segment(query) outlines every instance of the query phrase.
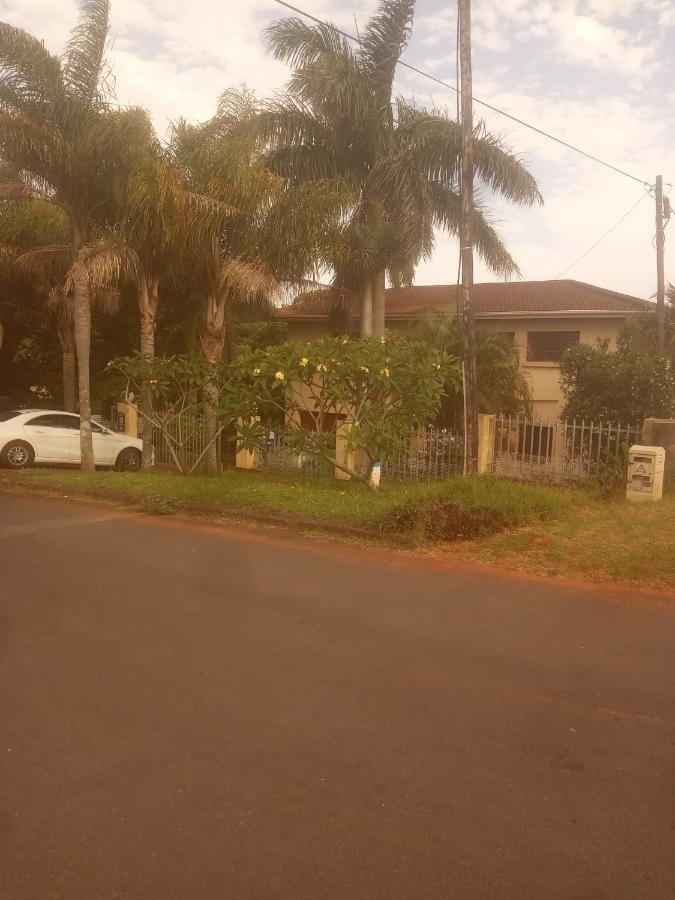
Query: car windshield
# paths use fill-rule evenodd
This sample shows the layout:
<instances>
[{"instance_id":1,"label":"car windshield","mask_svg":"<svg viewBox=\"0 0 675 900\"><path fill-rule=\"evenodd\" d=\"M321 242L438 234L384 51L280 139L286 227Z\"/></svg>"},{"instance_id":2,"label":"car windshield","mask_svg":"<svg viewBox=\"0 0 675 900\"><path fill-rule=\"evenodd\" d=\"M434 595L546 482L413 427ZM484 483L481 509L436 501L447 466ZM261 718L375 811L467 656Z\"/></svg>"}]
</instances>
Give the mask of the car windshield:
<instances>
[{"instance_id":1,"label":"car windshield","mask_svg":"<svg viewBox=\"0 0 675 900\"><path fill-rule=\"evenodd\" d=\"M7 421L21 414L19 410L5 410L0 412L0 422Z\"/></svg>"}]
</instances>

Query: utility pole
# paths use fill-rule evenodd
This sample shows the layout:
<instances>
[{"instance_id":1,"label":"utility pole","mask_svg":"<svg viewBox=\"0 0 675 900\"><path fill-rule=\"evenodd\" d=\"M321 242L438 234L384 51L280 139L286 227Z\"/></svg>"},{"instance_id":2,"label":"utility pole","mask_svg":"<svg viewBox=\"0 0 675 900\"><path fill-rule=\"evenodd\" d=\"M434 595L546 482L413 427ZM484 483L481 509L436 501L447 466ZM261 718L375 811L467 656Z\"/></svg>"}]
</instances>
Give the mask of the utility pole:
<instances>
[{"instance_id":1,"label":"utility pole","mask_svg":"<svg viewBox=\"0 0 675 900\"><path fill-rule=\"evenodd\" d=\"M663 191L662 176L657 174L655 185L655 211L656 233L655 237L657 264L657 296L656 319L656 349L658 358L665 354L665 288L664 265L664 247L665 243L663 201Z\"/></svg>"},{"instance_id":2,"label":"utility pole","mask_svg":"<svg viewBox=\"0 0 675 900\"><path fill-rule=\"evenodd\" d=\"M477 387L475 326L472 301L473 273L473 138L472 93L471 29L470 0L458 0L459 32L459 47L461 82L461 133L462 137L461 184L461 219L460 236L462 323L463 339L465 418L465 474L474 474L477 468L478 450L478 394Z\"/></svg>"}]
</instances>

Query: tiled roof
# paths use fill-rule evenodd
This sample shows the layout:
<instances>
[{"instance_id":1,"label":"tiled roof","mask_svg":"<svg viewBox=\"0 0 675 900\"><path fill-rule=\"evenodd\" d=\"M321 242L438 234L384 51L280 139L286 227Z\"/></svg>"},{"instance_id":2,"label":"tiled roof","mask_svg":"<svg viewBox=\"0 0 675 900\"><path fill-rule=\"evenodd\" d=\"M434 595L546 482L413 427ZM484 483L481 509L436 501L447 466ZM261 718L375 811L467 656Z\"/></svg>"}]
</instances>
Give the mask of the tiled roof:
<instances>
[{"instance_id":1,"label":"tiled roof","mask_svg":"<svg viewBox=\"0 0 675 900\"><path fill-rule=\"evenodd\" d=\"M550 315L556 313L587 312L611 312L630 314L652 306L648 301L574 280L556 280L552 281L518 281L502 283L483 283L474 285L473 292L474 311L477 316L513 315L517 313ZM443 311L456 308L457 285L431 285L386 289L386 318L405 318L429 311ZM315 295L298 298L293 304L277 309L273 318L284 319L324 318L335 303L326 295ZM355 297L353 313L358 319L359 314L358 301Z\"/></svg>"}]
</instances>

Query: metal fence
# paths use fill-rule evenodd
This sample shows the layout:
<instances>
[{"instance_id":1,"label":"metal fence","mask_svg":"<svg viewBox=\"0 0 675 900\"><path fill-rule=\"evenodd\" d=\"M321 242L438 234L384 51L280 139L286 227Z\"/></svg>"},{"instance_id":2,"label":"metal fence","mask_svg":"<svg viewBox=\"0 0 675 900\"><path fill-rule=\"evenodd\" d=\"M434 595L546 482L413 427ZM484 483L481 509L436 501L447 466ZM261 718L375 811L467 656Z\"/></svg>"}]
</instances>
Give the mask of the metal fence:
<instances>
[{"instance_id":1,"label":"metal fence","mask_svg":"<svg viewBox=\"0 0 675 900\"><path fill-rule=\"evenodd\" d=\"M418 480L438 480L463 473L464 442L461 435L454 434L445 429L430 428L413 431L406 447L394 456L382 462L381 472L382 478L391 481ZM269 439L264 447L256 453L256 468L292 474L334 477L334 468L329 461L308 453L297 453L289 448L280 434ZM355 467L357 471L366 471L365 461L357 460Z\"/></svg>"},{"instance_id":2,"label":"metal fence","mask_svg":"<svg viewBox=\"0 0 675 900\"><path fill-rule=\"evenodd\" d=\"M429 427L413 432L406 448L394 456L382 462L381 473L383 479L396 481L413 480L439 480L463 473L464 461L464 436L445 429Z\"/></svg>"},{"instance_id":3,"label":"metal fence","mask_svg":"<svg viewBox=\"0 0 675 900\"><path fill-rule=\"evenodd\" d=\"M617 423L570 420L542 420L519 416L511 417L501 415L496 418L493 458L491 468L494 473L504 477L530 482L564 484L599 476L605 471L614 470L624 465L627 447L641 439L641 426Z\"/></svg>"},{"instance_id":4,"label":"metal fence","mask_svg":"<svg viewBox=\"0 0 675 900\"><path fill-rule=\"evenodd\" d=\"M273 434L261 449L255 452L255 467L263 470L291 474L333 477L335 468L326 460L309 453L298 453L289 447L283 435Z\"/></svg>"}]
</instances>

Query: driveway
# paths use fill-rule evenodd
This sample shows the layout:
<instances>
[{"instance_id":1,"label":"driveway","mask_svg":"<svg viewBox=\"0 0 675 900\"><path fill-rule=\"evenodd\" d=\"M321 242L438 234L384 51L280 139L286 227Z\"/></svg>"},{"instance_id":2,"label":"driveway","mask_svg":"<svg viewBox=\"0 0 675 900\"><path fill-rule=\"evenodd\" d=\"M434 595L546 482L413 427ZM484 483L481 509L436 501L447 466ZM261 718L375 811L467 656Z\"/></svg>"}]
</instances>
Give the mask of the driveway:
<instances>
[{"instance_id":1,"label":"driveway","mask_svg":"<svg viewBox=\"0 0 675 900\"><path fill-rule=\"evenodd\" d=\"M12 900L127 898L349 900L371 898L563 898L611 900L675 897L675 601L639 594L572 590L555 585L444 570L431 561L176 520L154 519L101 506L0 493L0 596L2 616L2 733L2 896Z\"/></svg>"}]
</instances>

